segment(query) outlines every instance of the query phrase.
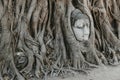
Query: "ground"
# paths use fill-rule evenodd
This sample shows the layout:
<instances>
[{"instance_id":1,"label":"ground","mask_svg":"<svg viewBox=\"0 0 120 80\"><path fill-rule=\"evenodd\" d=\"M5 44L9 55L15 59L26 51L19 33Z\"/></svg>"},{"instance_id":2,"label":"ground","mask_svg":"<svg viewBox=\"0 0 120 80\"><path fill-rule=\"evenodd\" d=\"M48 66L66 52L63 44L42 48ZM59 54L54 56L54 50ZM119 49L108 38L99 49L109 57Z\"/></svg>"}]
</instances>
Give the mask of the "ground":
<instances>
[{"instance_id":1,"label":"ground","mask_svg":"<svg viewBox=\"0 0 120 80\"><path fill-rule=\"evenodd\" d=\"M49 80L120 80L120 65L118 66L102 66L98 68L91 71L90 70L88 75L80 74L78 74L74 76L70 76L65 78L57 77L46 79Z\"/></svg>"}]
</instances>

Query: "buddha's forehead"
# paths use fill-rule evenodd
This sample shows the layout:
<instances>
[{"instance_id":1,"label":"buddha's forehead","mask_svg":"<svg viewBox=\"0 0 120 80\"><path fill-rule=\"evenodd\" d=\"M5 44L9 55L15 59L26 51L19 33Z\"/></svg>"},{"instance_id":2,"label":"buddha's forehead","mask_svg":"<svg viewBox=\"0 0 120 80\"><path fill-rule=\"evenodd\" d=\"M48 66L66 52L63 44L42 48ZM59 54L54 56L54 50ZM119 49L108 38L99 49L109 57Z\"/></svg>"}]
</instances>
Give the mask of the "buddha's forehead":
<instances>
[{"instance_id":1,"label":"buddha's forehead","mask_svg":"<svg viewBox=\"0 0 120 80\"><path fill-rule=\"evenodd\" d=\"M84 19L79 19L75 22L78 23L83 23L84 21Z\"/></svg>"},{"instance_id":2,"label":"buddha's forehead","mask_svg":"<svg viewBox=\"0 0 120 80\"><path fill-rule=\"evenodd\" d=\"M79 25L83 26L82 25L87 23L88 24L89 24L89 20L87 19L79 19L75 21L75 26Z\"/></svg>"},{"instance_id":3,"label":"buddha's forehead","mask_svg":"<svg viewBox=\"0 0 120 80\"><path fill-rule=\"evenodd\" d=\"M74 22L81 23L88 23L90 21L87 19L78 19Z\"/></svg>"}]
</instances>

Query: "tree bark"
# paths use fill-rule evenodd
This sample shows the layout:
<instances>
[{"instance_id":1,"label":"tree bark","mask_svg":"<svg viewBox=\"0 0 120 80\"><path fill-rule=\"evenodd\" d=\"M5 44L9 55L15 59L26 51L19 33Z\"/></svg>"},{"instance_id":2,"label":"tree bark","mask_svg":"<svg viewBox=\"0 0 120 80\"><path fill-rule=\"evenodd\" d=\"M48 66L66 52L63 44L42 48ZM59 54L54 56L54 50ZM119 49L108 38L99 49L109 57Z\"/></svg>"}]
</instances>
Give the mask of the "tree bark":
<instances>
[{"instance_id":1,"label":"tree bark","mask_svg":"<svg viewBox=\"0 0 120 80\"><path fill-rule=\"evenodd\" d=\"M8 79L15 80L37 80L45 78L47 75L56 76L63 74L63 76L66 72L83 71L86 69L96 67L100 65L117 65L120 60L120 26L120 14L119 16L120 8L120 0L0 0L0 80L10 80ZM76 33L73 28L74 28L78 19L82 20L86 19L86 16L89 21L89 30L90 34L89 35L88 40L83 40L81 41L77 39ZM74 18L72 15L77 9L78 14L74 14ZM83 34L78 34L78 37L82 35ZM78 27L83 24L82 23L78 25ZM84 32L84 36L86 35ZM83 30L82 28L79 29Z\"/></svg>"}]
</instances>

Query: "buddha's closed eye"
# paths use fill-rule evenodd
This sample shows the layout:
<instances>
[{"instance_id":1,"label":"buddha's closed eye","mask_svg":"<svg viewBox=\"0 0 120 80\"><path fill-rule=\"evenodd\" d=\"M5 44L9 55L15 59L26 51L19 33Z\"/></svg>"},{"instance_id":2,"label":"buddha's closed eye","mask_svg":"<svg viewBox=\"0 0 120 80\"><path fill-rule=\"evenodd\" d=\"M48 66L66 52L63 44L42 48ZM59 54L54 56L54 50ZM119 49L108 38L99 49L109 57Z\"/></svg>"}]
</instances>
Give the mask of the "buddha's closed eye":
<instances>
[{"instance_id":1,"label":"buddha's closed eye","mask_svg":"<svg viewBox=\"0 0 120 80\"><path fill-rule=\"evenodd\" d=\"M85 28L83 27L85 26L76 26L76 28L81 29Z\"/></svg>"}]
</instances>

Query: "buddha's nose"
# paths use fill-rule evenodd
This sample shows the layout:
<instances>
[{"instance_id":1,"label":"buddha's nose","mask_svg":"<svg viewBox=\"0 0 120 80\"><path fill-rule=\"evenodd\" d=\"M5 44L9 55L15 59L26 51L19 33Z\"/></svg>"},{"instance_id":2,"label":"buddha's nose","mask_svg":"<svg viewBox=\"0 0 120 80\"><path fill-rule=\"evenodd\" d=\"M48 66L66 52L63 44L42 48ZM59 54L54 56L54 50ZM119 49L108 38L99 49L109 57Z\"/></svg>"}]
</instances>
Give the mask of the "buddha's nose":
<instances>
[{"instance_id":1,"label":"buddha's nose","mask_svg":"<svg viewBox=\"0 0 120 80\"><path fill-rule=\"evenodd\" d=\"M89 35L90 31L89 32L89 28L90 27L86 26L84 28L84 35Z\"/></svg>"}]
</instances>

